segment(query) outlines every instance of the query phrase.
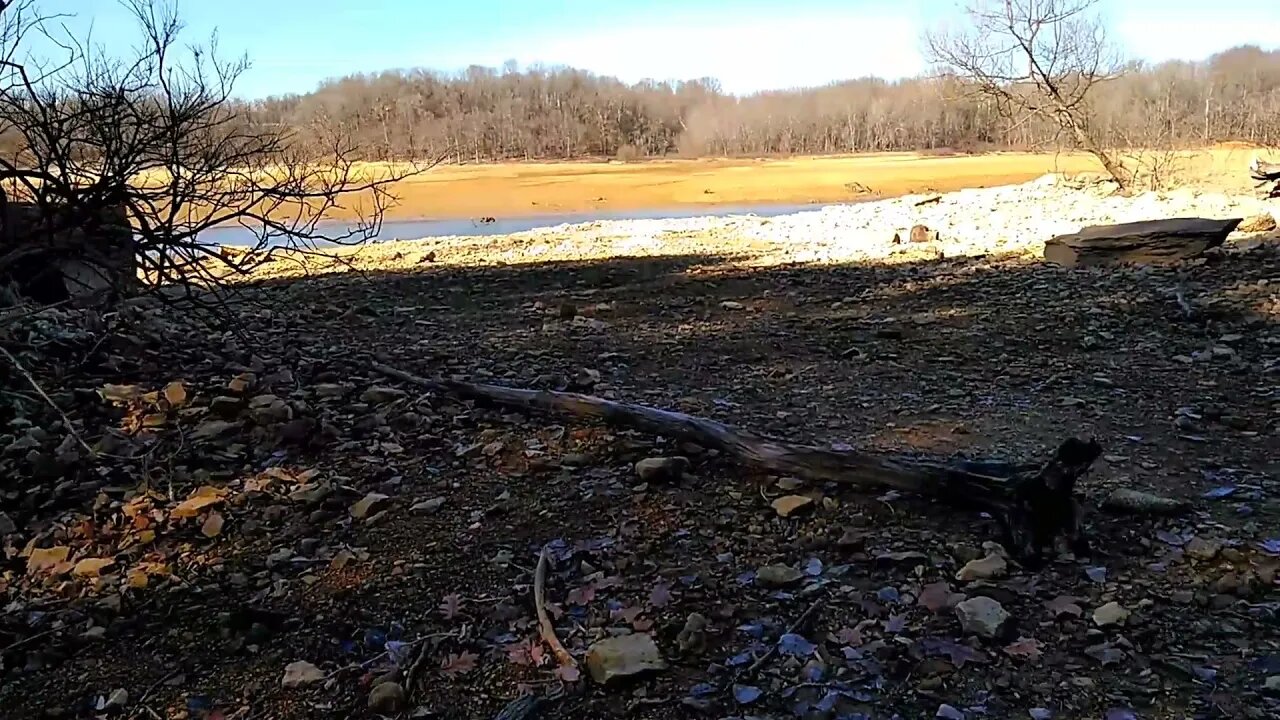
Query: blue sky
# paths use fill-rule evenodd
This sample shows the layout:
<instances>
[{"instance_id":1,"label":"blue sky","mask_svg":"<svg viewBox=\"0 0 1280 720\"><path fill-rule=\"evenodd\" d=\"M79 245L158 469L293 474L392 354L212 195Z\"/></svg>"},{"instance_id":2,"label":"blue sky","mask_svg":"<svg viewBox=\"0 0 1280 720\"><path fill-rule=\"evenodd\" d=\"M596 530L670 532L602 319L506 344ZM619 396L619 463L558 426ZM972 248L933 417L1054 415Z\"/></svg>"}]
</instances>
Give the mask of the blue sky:
<instances>
[{"instance_id":1,"label":"blue sky","mask_svg":"<svg viewBox=\"0 0 1280 720\"><path fill-rule=\"evenodd\" d=\"M738 93L817 84L871 74L892 78L916 74L926 69L920 53L920 32L957 14L959 0L177 0L192 42L217 29L224 52L246 52L254 65L236 89L244 97L311 90L323 79L352 73L411 67L457 70L471 64L499 66L505 61L573 65L628 80L718 77L725 90ZM1102 0L1115 37L1130 56L1150 60L1197 59L1244 42L1280 48L1280 0ZM39 0L46 9L75 13L68 26L79 31L92 23L95 40L108 46L131 39L131 20L115 0Z\"/></svg>"}]
</instances>

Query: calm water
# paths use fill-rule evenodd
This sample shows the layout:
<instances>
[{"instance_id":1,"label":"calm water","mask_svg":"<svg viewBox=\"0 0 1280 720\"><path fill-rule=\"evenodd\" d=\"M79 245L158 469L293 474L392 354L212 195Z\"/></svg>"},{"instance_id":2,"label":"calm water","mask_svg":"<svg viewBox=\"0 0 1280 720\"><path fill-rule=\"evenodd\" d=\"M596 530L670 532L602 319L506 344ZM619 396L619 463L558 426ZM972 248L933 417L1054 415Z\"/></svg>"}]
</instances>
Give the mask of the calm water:
<instances>
[{"instance_id":1,"label":"calm water","mask_svg":"<svg viewBox=\"0 0 1280 720\"><path fill-rule=\"evenodd\" d=\"M389 221L382 223L381 232L373 239L377 241L404 240L459 235L482 236L502 235L565 224L572 224L606 220L661 219L699 217L723 217L735 215L752 215L767 217L818 209L824 206L820 204L793 205L754 205L699 207L684 207L623 211L601 211L498 218L492 223L483 223L470 219L460 219ZM256 244L256 239L251 231L238 227L219 227L201 233L200 240L209 244L239 246ZM327 230L330 234L343 232L343 226L338 223L329 226Z\"/></svg>"}]
</instances>

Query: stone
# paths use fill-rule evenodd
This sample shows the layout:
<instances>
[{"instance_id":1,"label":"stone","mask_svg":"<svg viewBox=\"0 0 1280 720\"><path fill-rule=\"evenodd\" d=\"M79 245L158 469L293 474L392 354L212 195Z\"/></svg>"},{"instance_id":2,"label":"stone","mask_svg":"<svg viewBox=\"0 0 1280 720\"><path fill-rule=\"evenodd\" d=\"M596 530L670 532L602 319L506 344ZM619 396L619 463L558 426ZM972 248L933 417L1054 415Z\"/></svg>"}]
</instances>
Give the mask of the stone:
<instances>
[{"instance_id":1,"label":"stone","mask_svg":"<svg viewBox=\"0 0 1280 720\"><path fill-rule=\"evenodd\" d=\"M937 231L921 224L917 224L910 229L909 236L910 243L922 243L933 242L937 240L939 236Z\"/></svg>"},{"instance_id":2,"label":"stone","mask_svg":"<svg viewBox=\"0 0 1280 720\"><path fill-rule=\"evenodd\" d=\"M1097 626L1102 627L1125 624L1131 613L1118 602L1113 601L1105 604L1094 610L1093 615L1093 621Z\"/></svg>"},{"instance_id":3,"label":"stone","mask_svg":"<svg viewBox=\"0 0 1280 720\"><path fill-rule=\"evenodd\" d=\"M1221 245L1242 219L1169 218L1164 219L1087 227L1076 233L1057 236L1046 242L1043 255L1047 262L1068 267L1080 267L1134 264L1170 265L1200 255L1206 250Z\"/></svg>"},{"instance_id":4,"label":"stone","mask_svg":"<svg viewBox=\"0 0 1280 720\"><path fill-rule=\"evenodd\" d=\"M389 496L378 493L369 493L350 507L349 511L352 517L358 519L363 519L370 515L379 507L389 500Z\"/></svg>"},{"instance_id":5,"label":"stone","mask_svg":"<svg viewBox=\"0 0 1280 720\"><path fill-rule=\"evenodd\" d=\"M240 428L240 423L221 420L207 420L195 428L190 436L194 441L210 440L225 436L234 432Z\"/></svg>"},{"instance_id":6,"label":"stone","mask_svg":"<svg viewBox=\"0 0 1280 720\"><path fill-rule=\"evenodd\" d=\"M1003 555L992 553L983 558L969 561L956 574L956 579L963 582L970 582L976 580L988 580L1006 576L1008 565Z\"/></svg>"},{"instance_id":7,"label":"stone","mask_svg":"<svg viewBox=\"0 0 1280 720\"><path fill-rule=\"evenodd\" d=\"M408 703L406 691L398 682L390 681L384 681L374 686L368 695L368 705L369 709L379 714L392 715L403 711Z\"/></svg>"},{"instance_id":8,"label":"stone","mask_svg":"<svg viewBox=\"0 0 1280 720\"><path fill-rule=\"evenodd\" d=\"M1102 507L1112 512L1157 515L1171 515L1185 512L1190 506L1186 501L1170 498L1132 489L1120 488L1112 492L1103 502Z\"/></svg>"},{"instance_id":9,"label":"stone","mask_svg":"<svg viewBox=\"0 0 1280 720\"><path fill-rule=\"evenodd\" d=\"M1197 536L1190 539L1184 547L1184 552L1189 556L1198 560L1205 561L1209 561L1214 559L1222 549L1221 542L1214 540L1208 540Z\"/></svg>"},{"instance_id":10,"label":"stone","mask_svg":"<svg viewBox=\"0 0 1280 720\"><path fill-rule=\"evenodd\" d=\"M765 587L787 587L800 581L804 576L803 572L787 565L774 564L758 568L756 572L756 582Z\"/></svg>"},{"instance_id":11,"label":"stone","mask_svg":"<svg viewBox=\"0 0 1280 720\"><path fill-rule=\"evenodd\" d=\"M334 383L322 383L314 385L312 389L317 397L326 398L334 398L344 396L348 390L346 386Z\"/></svg>"},{"instance_id":12,"label":"stone","mask_svg":"<svg viewBox=\"0 0 1280 720\"><path fill-rule=\"evenodd\" d=\"M436 497L418 502L411 506L410 511L417 514L435 514L446 502L446 497Z\"/></svg>"},{"instance_id":13,"label":"stone","mask_svg":"<svg viewBox=\"0 0 1280 720\"><path fill-rule=\"evenodd\" d=\"M810 508L813 503L813 499L809 497L800 495L787 495L775 499L771 504L777 515L783 518L788 518L802 511Z\"/></svg>"},{"instance_id":14,"label":"stone","mask_svg":"<svg viewBox=\"0 0 1280 720\"><path fill-rule=\"evenodd\" d=\"M17 525L7 513L0 512L0 536L11 534L17 532Z\"/></svg>"},{"instance_id":15,"label":"stone","mask_svg":"<svg viewBox=\"0 0 1280 720\"><path fill-rule=\"evenodd\" d=\"M680 653L694 655L700 654L706 649L706 629L710 623L707 617L694 611L687 618L683 627L677 636L677 643Z\"/></svg>"},{"instance_id":16,"label":"stone","mask_svg":"<svg viewBox=\"0 0 1280 720\"><path fill-rule=\"evenodd\" d=\"M741 302L727 300L720 303L720 308L728 310L741 310L745 307Z\"/></svg>"},{"instance_id":17,"label":"stone","mask_svg":"<svg viewBox=\"0 0 1280 720\"><path fill-rule=\"evenodd\" d=\"M404 391L397 388L384 386L372 386L364 391L360 396L360 401L372 405L376 405L385 404L396 400L403 399L407 395Z\"/></svg>"},{"instance_id":18,"label":"stone","mask_svg":"<svg viewBox=\"0 0 1280 720\"><path fill-rule=\"evenodd\" d=\"M300 660L291 663L286 666L281 682L281 687L290 688L302 687L325 680L326 672L309 662Z\"/></svg>"},{"instance_id":19,"label":"stone","mask_svg":"<svg viewBox=\"0 0 1280 720\"><path fill-rule=\"evenodd\" d=\"M1011 615L996 600L983 596L978 596L956 604L955 611L963 630L968 633L973 633L986 638L997 638Z\"/></svg>"},{"instance_id":20,"label":"stone","mask_svg":"<svg viewBox=\"0 0 1280 720\"><path fill-rule=\"evenodd\" d=\"M1236 228L1237 232L1247 233L1266 232L1277 229L1277 223L1273 216L1268 213L1262 213L1244 218Z\"/></svg>"},{"instance_id":21,"label":"stone","mask_svg":"<svg viewBox=\"0 0 1280 720\"><path fill-rule=\"evenodd\" d=\"M1280 696L1280 675L1272 675L1267 677L1263 685L1263 691L1268 694Z\"/></svg>"},{"instance_id":22,"label":"stone","mask_svg":"<svg viewBox=\"0 0 1280 720\"><path fill-rule=\"evenodd\" d=\"M668 667L651 635L641 633L636 633L602 640L591 645L587 652L586 663L589 674L596 683L603 685L618 678L633 676L643 673L662 670Z\"/></svg>"},{"instance_id":23,"label":"stone","mask_svg":"<svg viewBox=\"0 0 1280 720\"><path fill-rule=\"evenodd\" d=\"M127 690L123 688L116 688L106 699L103 710L110 709L122 708L128 705L130 696Z\"/></svg>"},{"instance_id":24,"label":"stone","mask_svg":"<svg viewBox=\"0 0 1280 720\"><path fill-rule=\"evenodd\" d=\"M689 466L689 462L687 458L680 456L672 457L650 457L638 461L635 466L635 472L640 479L645 482L672 482L680 479Z\"/></svg>"},{"instance_id":25,"label":"stone","mask_svg":"<svg viewBox=\"0 0 1280 720\"><path fill-rule=\"evenodd\" d=\"M242 401L239 397L225 396L216 396L210 402L209 409L211 413L225 419L230 419L236 417L239 413L243 405Z\"/></svg>"}]
</instances>

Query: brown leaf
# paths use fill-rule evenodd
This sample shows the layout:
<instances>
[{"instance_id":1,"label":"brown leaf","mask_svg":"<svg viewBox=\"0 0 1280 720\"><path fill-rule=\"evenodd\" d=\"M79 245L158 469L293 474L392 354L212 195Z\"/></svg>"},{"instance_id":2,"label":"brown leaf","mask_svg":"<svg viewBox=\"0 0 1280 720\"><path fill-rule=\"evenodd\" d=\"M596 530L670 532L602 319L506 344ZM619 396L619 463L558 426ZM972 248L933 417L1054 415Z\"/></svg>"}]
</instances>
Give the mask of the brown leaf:
<instances>
[{"instance_id":1,"label":"brown leaf","mask_svg":"<svg viewBox=\"0 0 1280 720\"><path fill-rule=\"evenodd\" d=\"M222 515L216 511L211 511L207 517L201 528L202 534L209 538L215 537L221 533L224 523L224 519Z\"/></svg>"},{"instance_id":2,"label":"brown leaf","mask_svg":"<svg viewBox=\"0 0 1280 720\"><path fill-rule=\"evenodd\" d=\"M1065 615L1069 615L1080 618L1083 614L1083 610L1077 603L1078 599L1072 596L1062 595L1045 602L1045 607L1055 618Z\"/></svg>"},{"instance_id":3,"label":"brown leaf","mask_svg":"<svg viewBox=\"0 0 1280 720\"><path fill-rule=\"evenodd\" d=\"M522 641L503 646L510 662L520 666L529 666L534 664L531 652L531 647L528 642Z\"/></svg>"},{"instance_id":4,"label":"brown leaf","mask_svg":"<svg viewBox=\"0 0 1280 720\"><path fill-rule=\"evenodd\" d=\"M864 640L860 631L854 628L844 627L838 631L835 635L837 641L845 645L856 647L863 644Z\"/></svg>"},{"instance_id":5,"label":"brown leaf","mask_svg":"<svg viewBox=\"0 0 1280 720\"><path fill-rule=\"evenodd\" d=\"M595 586L591 584L588 584L572 590L566 595L566 602L573 605L579 605L584 606L589 604L594 598L596 593Z\"/></svg>"},{"instance_id":6,"label":"brown leaf","mask_svg":"<svg viewBox=\"0 0 1280 720\"><path fill-rule=\"evenodd\" d=\"M171 516L177 518L195 517L205 508L222 502L226 494L225 490L206 485L199 487L190 497L172 510Z\"/></svg>"},{"instance_id":7,"label":"brown leaf","mask_svg":"<svg viewBox=\"0 0 1280 720\"><path fill-rule=\"evenodd\" d=\"M451 677L467 673L475 669L476 665L477 655L469 651L465 651L459 654L450 654L441 664L441 670L442 674Z\"/></svg>"},{"instance_id":8,"label":"brown leaf","mask_svg":"<svg viewBox=\"0 0 1280 720\"><path fill-rule=\"evenodd\" d=\"M187 402L187 392L184 385L181 381L173 381L166 385L163 391L163 395L170 408L176 409L182 407Z\"/></svg>"},{"instance_id":9,"label":"brown leaf","mask_svg":"<svg viewBox=\"0 0 1280 720\"><path fill-rule=\"evenodd\" d=\"M110 558L86 558L77 562L72 570L72 574L78 577L98 577L103 569L114 564L114 560Z\"/></svg>"},{"instance_id":10,"label":"brown leaf","mask_svg":"<svg viewBox=\"0 0 1280 720\"><path fill-rule=\"evenodd\" d=\"M1041 654L1039 641L1033 638L1022 638L1009 645L1004 648L1004 652L1011 656L1032 659L1038 658Z\"/></svg>"},{"instance_id":11,"label":"brown leaf","mask_svg":"<svg viewBox=\"0 0 1280 720\"><path fill-rule=\"evenodd\" d=\"M32 550L27 560L27 573L52 572L66 562L70 552L70 548L66 546L56 546L49 548L37 548Z\"/></svg>"},{"instance_id":12,"label":"brown leaf","mask_svg":"<svg viewBox=\"0 0 1280 720\"><path fill-rule=\"evenodd\" d=\"M919 605L926 607L929 611L935 613L953 606L964 600L964 595L952 592L949 583L944 580L924 585L917 601Z\"/></svg>"},{"instance_id":13,"label":"brown leaf","mask_svg":"<svg viewBox=\"0 0 1280 720\"><path fill-rule=\"evenodd\" d=\"M649 604L655 608L662 608L669 604L671 600L670 586L664 583L659 583L653 587L649 597Z\"/></svg>"}]
</instances>

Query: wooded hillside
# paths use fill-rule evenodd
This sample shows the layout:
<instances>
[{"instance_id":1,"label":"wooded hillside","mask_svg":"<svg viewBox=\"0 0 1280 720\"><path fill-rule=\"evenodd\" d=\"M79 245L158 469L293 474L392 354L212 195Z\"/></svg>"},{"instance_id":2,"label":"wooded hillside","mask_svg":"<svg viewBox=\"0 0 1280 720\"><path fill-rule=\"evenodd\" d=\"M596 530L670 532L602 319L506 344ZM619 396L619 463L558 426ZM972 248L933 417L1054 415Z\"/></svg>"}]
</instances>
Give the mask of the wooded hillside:
<instances>
[{"instance_id":1,"label":"wooded hillside","mask_svg":"<svg viewBox=\"0 0 1280 720\"><path fill-rule=\"evenodd\" d=\"M374 160L451 155L473 161L517 159L563 159L600 156L813 154L870 151L1054 147L1059 144L1058 127L1044 122L1002 119L993 105L956 80L919 78L892 82L870 77L817 88L770 92L740 98L722 92L714 79L629 84L576 69L520 68L511 62L501 69L474 67L456 75L423 70L397 70L331 80L309 94L271 98L251 104L254 121L293 129L320 142L334 131L352 133ZM1152 66L1133 65L1124 76L1100 85L1091 101L1092 126L1112 146L1170 147L1236 140L1265 144L1280 143L1280 53L1245 45L1198 62L1170 62Z\"/></svg>"}]
</instances>

